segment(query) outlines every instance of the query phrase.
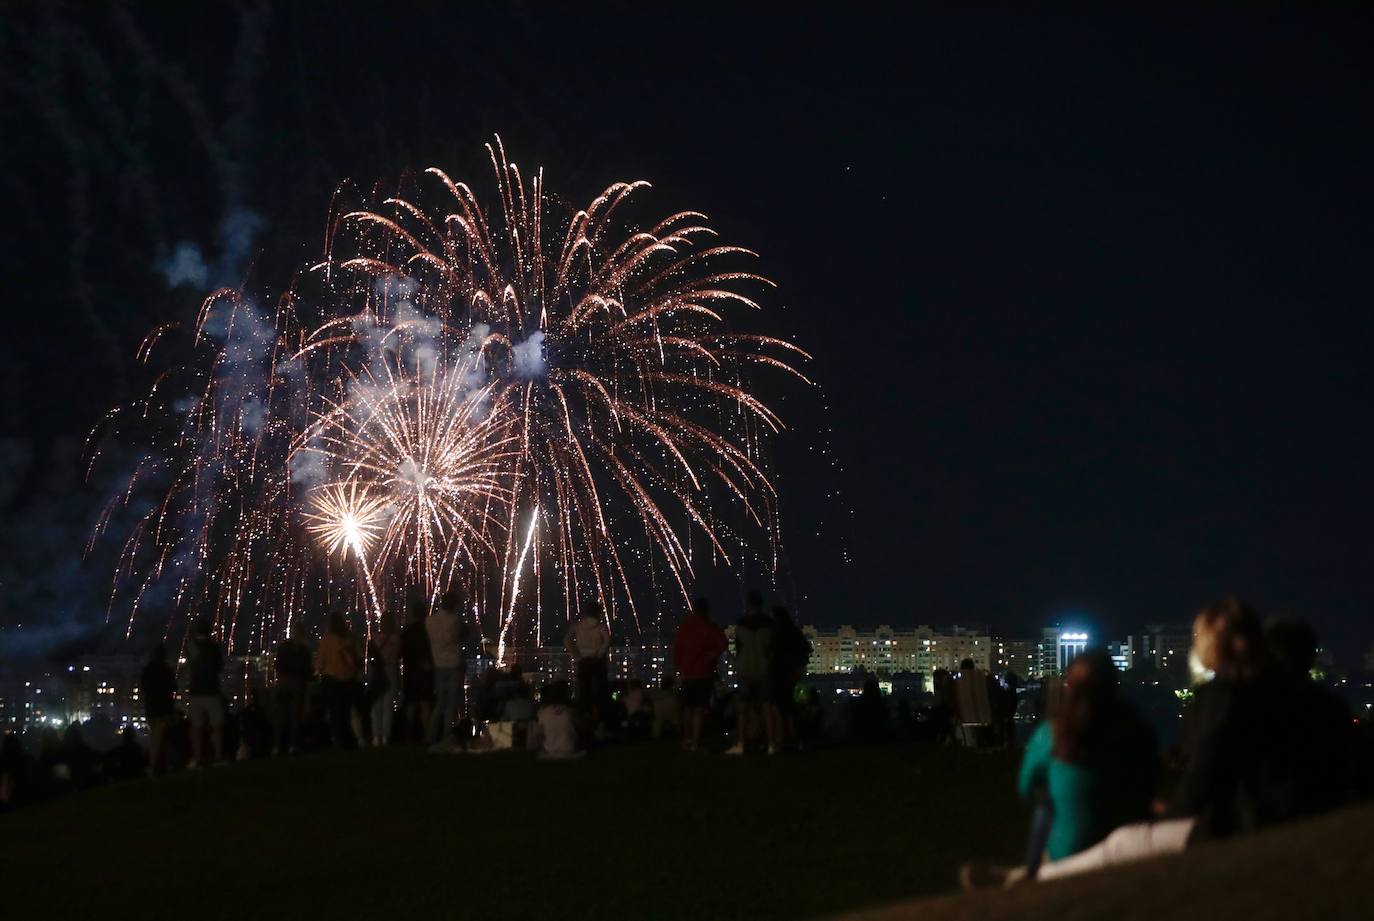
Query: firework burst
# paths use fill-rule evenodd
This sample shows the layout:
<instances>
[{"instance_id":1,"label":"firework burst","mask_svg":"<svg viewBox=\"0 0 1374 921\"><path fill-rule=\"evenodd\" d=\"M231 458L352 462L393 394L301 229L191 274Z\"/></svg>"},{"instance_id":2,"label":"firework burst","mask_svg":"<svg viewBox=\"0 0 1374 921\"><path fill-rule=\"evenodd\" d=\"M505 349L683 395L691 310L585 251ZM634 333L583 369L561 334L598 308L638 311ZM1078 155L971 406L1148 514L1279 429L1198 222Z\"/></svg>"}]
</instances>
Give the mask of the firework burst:
<instances>
[{"instance_id":1,"label":"firework burst","mask_svg":"<svg viewBox=\"0 0 1374 921\"><path fill-rule=\"evenodd\" d=\"M391 506L386 498L368 495L355 480L320 487L313 491L310 498L311 510L305 513L306 528L332 553L344 554L351 549L365 564L367 555L384 531L386 520L391 517Z\"/></svg>"},{"instance_id":2,"label":"firework burst","mask_svg":"<svg viewBox=\"0 0 1374 921\"><path fill-rule=\"evenodd\" d=\"M359 481L368 484L368 494L385 507L391 524L379 530L379 566L400 568L412 582L434 595L457 566L477 567L495 548L489 533L501 523L495 512L505 504L509 492L502 482L507 463L514 455L507 408L490 406L491 386L469 389L471 369L462 365L440 372L436 363L418 378L395 373L383 362L388 378L377 381L370 367L352 381L352 397L336 405L331 400L299 437L292 451L293 460L303 453L318 455L330 470L344 476L351 491Z\"/></svg>"},{"instance_id":3,"label":"firework burst","mask_svg":"<svg viewBox=\"0 0 1374 921\"><path fill-rule=\"evenodd\" d=\"M785 339L733 330L729 313L756 310L771 281L741 266L754 253L720 243L700 212L680 211L643 230L628 229L620 213L646 182L615 183L580 211L560 210L544 188L542 170L527 179L496 140L489 149L499 205L488 212L468 186L430 168L402 195L331 214L325 255L281 298L274 313L259 310L238 292L220 291L205 302L192 337L201 357L159 377L146 401L115 414L117 421L139 420L163 448L147 456L116 503L130 503L153 481L164 487L127 542L111 603L132 576L135 613L157 585L170 585L171 607L209 608L232 627L249 607L262 625L342 592L368 599L374 613L418 590L431 599L454 583L468 587L480 620L504 642L525 612L538 636L545 600L569 616L590 600L637 618L635 590L664 571L671 593L685 599L693 577L695 533L707 554L730 565L762 539L765 562L777 563L776 493L763 458L782 421L749 387L750 372L765 368L804 378L790 363L809 356ZM162 327L140 349L145 362L168 329Z\"/></svg>"}]
</instances>

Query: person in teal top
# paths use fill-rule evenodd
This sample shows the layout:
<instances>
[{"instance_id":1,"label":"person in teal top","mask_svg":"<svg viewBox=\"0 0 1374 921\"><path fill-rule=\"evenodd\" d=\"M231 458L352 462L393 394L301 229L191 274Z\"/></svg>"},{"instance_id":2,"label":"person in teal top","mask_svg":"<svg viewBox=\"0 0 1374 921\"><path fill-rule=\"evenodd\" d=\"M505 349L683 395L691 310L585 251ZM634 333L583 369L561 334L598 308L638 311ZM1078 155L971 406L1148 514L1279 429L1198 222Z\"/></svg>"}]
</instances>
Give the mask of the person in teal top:
<instances>
[{"instance_id":1,"label":"person in teal top","mask_svg":"<svg viewBox=\"0 0 1374 921\"><path fill-rule=\"evenodd\" d=\"M1017 787L1022 797L1047 799L1052 816L1045 852L1050 860L1060 860L1097 843L1118 826L1149 818L1159 770L1156 736L1131 705L1120 699L1116 668L1104 650L1087 650L1072 662L1064 673L1062 694L1053 713L1036 728L1025 750Z\"/></svg>"}]
</instances>

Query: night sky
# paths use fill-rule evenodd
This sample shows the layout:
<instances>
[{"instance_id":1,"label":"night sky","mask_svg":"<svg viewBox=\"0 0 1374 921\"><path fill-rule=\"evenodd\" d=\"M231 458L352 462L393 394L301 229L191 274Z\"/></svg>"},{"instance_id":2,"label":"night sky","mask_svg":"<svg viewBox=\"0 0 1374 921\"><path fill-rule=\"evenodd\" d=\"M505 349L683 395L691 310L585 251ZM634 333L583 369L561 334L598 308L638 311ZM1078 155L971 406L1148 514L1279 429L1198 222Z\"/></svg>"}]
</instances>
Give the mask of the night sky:
<instances>
[{"instance_id":1,"label":"night sky","mask_svg":"<svg viewBox=\"0 0 1374 921\"><path fill-rule=\"evenodd\" d=\"M1347 659L1374 640L1370 403L1373 17L1365 12L1060 15L934 10L904 20L855 3L825 13L686 6L545 12L532 6L467 8L389 4L374 10L332 5L97 7L25 4L0 25L0 166L7 212L0 234L7 328L3 346L4 624L98 624L109 572L69 564L101 501L99 485L81 487L75 447L111 404L148 384L132 353L149 326L195 312L194 293L168 289L155 267L181 239L208 247L227 208L247 207L263 217L248 282L280 291L296 267L319 254L330 193L345 178L366 185L435 163L486 188L485 141L498 131L518 163L545 165L550 187L579 202L621 177L652 180L647 210L703 209L728 239L761 252L763 271L779 283L758 323L809 348L818 392L770 381L763 391L794 429L776 447L787 555L777 589L807 623L978 623L1026 634L1062 616L1117 634L1149 623L1186 621L1202 603L1235 592L1269 612L1308 617ZM709 584L728 613L739 583Z\"/></svg>"}]
</instances>

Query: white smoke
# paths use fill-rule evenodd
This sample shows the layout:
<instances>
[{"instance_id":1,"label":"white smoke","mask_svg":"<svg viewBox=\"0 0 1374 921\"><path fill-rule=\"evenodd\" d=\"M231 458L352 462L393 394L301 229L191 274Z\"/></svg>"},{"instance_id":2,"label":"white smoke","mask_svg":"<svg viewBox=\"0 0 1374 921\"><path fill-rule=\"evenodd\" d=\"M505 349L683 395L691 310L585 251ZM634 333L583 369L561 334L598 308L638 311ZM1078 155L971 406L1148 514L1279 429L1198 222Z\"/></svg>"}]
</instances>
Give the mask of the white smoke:
<instances>
[{"instance_id":1,"label":"white smoke","mask_svg":"<svg viewBox=\"0 0 1374 921\"><path fill-rule=\"evenodd\" d=\"M372 287L373 293L377 296L384 299L398 299L407 300L411 298L419 286L419 282L410 277L396 274L388 274L375 280Z\"/></svg>"},{"instance_id":2,"label":"white smoke","mask_svg":"<svg viewBox=\"0 0 1374 921\"><path fill-rule=\"evenodd\" d=\"M209 276L209 269L199 246L189 240L178 243L170 257L158 266L158 270L165 276L168 286L175 287L185 284L201 290L207 288Z\"/></svg>"},{"instance_id":3,"label":"white smoke","mask_svg":"<svg viewBox=\"0 0 1374 921\"><path fill-rule=\"evenodd\" d=\"M240 429L246 433L255 434L260 431L265 420L266 408L262 401L253 396L243 401L240 408L239 421Z\"/></svg>"},{"instance_id":4,"label":"white smoke","mask_svg":"<svg viewBox=\"0 0 1374 921\"><path fill-rule=\"evenodd\" d=\"M535 331L523 342L513 345L513 354L514 372L517 377L528 380L540 379L546 375L546 364L543 345L545 334L541 331Z\"/></svg>"},{"instance_id":5,"label":"white smoke","mask_svg":"<svg viewBox=\"0 0 1374 921\"><path fill-rule=\"evenodd\" d=\"M290 480L293 484L313 486L324 482L327 476L327 471L323 455L309 448L295 452L291 455L288 461Z\"/></svg>"},{"instance_id":6,"label":"white smoke","mask_svg":"<svg viewBox=\"0 0 1374 921\"><path fill-rule=\"evenodd\" d=\"M413 355L417 372L421 377L430 378L434 376L438 362L438 348L430 342L416 344Z\"/></svg>"},{"instance_id":7,"label":"white smoke","mask_svg":"<svg viewBox=\"0 0 1374 921\"><path fill-rule=\"evenodd\" d=\"M171 255L156 266L170 287L187 285L202 291L212 287L233 286L241 281L244 266L251 252L254 239L266 222L260 215L249 209L238 207L228 209L217 230L217 253L212 266L201 247L193 241L183 240L176 244Z\"/></svg>"},{"instance_id":8,"label":"white smoke","mask_svg":"<svg viewBox=\"0 0 1374 921\"><path fill-rule=\"evenodd\" d=\"M214 304L206 318L203 329L204 333L221 344L224 363L231 366L239 366L258 362L267 357L275 340L275 326L251 301L222 298Z\"/></svg>"},{"instance_id":9,"label":"white smoke","mask_svg":"<svg viewBox=\"0 0 1374 921\"><path fill-rule=\"evenodd\" d=\"M409 299L398 302L393 319L393 327L405 329L409 334L418 338L432 338L438 336L443 328L440 319L421 313Z\"/></svg>"}]
</instances>

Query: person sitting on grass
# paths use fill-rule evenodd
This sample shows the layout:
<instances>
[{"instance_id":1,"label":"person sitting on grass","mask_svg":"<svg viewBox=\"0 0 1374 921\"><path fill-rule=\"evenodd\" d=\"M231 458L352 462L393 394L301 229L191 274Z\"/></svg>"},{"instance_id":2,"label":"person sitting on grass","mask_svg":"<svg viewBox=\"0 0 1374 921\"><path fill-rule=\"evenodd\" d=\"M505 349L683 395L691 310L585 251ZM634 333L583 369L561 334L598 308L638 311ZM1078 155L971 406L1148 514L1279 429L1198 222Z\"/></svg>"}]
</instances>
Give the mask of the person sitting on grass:
<instances>
[{"instance_id":1,"label":"person sitting on grass","mask_svg":"<svg viewBox=\"0 0 1374 921\"><path fill-rule=\"evenodd\" d=\"M675 679L670 675L665 675L661 680L659 686L651 692L650 699L652 713L651 736L656 739L675 732L682 733L682 706L678 697Z\"/></svg>"},{"instance_id":2,"label":"person sitting on grass","mask_svg":"<svg viewBox=\"0 0 1374 921\"><path fill-rule=\"evenodd\" d=\"M1154 733L1133 708L1119 697L1117 671L1106 651L1089 648L1072 661L1064 673L1063 690L1049 719L1042 721L1028 742L1019 773L1018 788L1023 797L1040 801L1044 813L1036 812L1025 868L1006 869L971 863L960 868L960 883L966 889L1009 884L1036 873L1042 850L1053 862L1067 858L1103 840L1114 828L1149 818L1159 767L1158 749Z\"/></svg>"},{"instance_id":3,"label":"person sitting on grass","mask_svg":"<svg viewBox=\"0 0 1374 921\"><path fill-rule=\"evenodd\" d=\"M1214 676L1198 690L1193 701L1187 766L1165 819L1122 826L1093 848L1041 867L1039 879L1054 879L1133 861L1182 852L1190 843L1242 834L1289 820L1326 811L1346 801L1347 790L1330 786L1330 753L1344 751L1351 729L1312 719L1306 698L1296 694L1276 659L1255 612L1237 599L1229 598L1203 609L1195 620L1192 657L1201 670Z\"/></svg>"},{"instance_id":4,"label":"person sitting on grass","mask_svg":"<svg viewBox=\"0 0 1374 921\"><path fill-rule=\"evenodd\" d=\"M869 676L864 681L860 696L850 703L849 735L851 740L866 743L890 740L891 730L888 708L876 677Z\"/></svg>"},{"instance_id":5,"label":"person sitting on grass","mask_svg":"<svg viewBox=\"0 0 1374 921\"><path fill-rule=\"evenodd\" d=\"M559 681L545 687L531 740L530 746L542 759L565 759L581 757L585 754L579 744L576 715L570 704L570 696L567 682Z\"/></svg>"},{"instance_id":6,"label":"person sitting on grass","mask_svg":"<svg viewBox=\"0 0 1374 921\"><path fill-rule=\"evenodd\" d=\"M648 737L652 724L652 714L649 700L645 692L642 681L632 679L626 682L626 687L620 702L625 712L623 726L626 737L632 740L641 740Z\"/></svg>"}]
</instances>

